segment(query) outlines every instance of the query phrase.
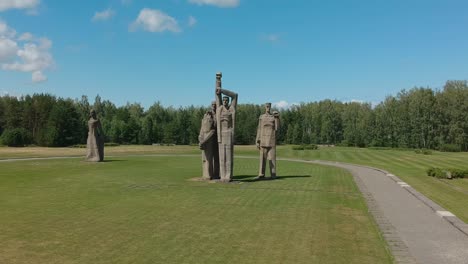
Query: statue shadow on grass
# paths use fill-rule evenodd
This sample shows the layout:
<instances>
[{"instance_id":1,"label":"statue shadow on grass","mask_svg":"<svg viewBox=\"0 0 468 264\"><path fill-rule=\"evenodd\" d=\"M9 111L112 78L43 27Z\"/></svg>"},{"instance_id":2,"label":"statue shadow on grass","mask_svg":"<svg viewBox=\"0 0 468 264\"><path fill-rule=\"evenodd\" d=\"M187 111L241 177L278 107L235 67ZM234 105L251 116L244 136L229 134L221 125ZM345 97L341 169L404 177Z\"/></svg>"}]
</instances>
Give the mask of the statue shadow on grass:
<instances>
[{"instance_id":1,"label":"statue shadow on grass","mask_svg":"<svg viewBox=\"0 0 468 264\"><path fill-rule=\"evenodd\" d=\"M106 159L100 162L106 163L111 162L123 162L127 160L119 159Z\"/></svg>"},{"instance_id":2,"label":"statue shadow on grass","mask_svg":"<svg viewBox=\"0 0 468 264\"><path fill-rule=\"evenodd\" d=\"M297 178L308 178L312 176L310 175L292 175L276 176L275 178L271 178L267 176L263 178L258 178L258 176L254 175L237 175L232 178L232 181L237 182L253 182L268 181L287 180Z\"/></svg>"}]
</instances>

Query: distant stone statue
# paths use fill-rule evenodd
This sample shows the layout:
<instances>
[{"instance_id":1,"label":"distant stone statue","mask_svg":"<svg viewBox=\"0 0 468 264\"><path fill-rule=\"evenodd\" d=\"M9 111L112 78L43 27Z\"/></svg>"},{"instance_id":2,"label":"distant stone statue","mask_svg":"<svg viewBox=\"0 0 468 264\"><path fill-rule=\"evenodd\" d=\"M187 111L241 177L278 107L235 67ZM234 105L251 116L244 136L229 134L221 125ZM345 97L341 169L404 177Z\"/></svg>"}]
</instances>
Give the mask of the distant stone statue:
<instances>
[{"instance_id":1,"label":"distant stone statue","mask_svg":"<svg viewBox=\"0 0 468 264\"><path fill-rule=\"evenodd\" d=\"M203 174L202 179L208 180L219 179L219 158L217 137L216 114L216 103L214 100L211 105L211 109L205 113L201 123L201 127L199 135L199 146L202 151L202 162Z\"/></svg>"},{"instance_id":2,"label":"distant stone statue","mask_svg":"<svg viewBox=\"0 0 468 264\"><path fill-rule=\"evenodd\" d=\"M280 127L279 113L275 111L271 115L271 103L265 103L265 113L259 117L259 122L257 131L256 142L257 147L260 151L260 165L258 178L261 179L265 177L266 161L267 159L269 162L270 174L271 178L276 178L276 133Z\"/></svg>"},{"instance_id":3,"label":"distant stone statue","mask_svg":"<svg viewBox=\"0 0 468 264\"><path fill-rule=\"evenodd\" d=\"M217 131L217 135L219 147L220 178L222 182L227 182L231 181L233 174L233 156L234 138L235 118L238 96L238 94L222 88L221 83L222 73L216 73L216 103L217 109L216 113ZM227 95L222 98L222 94ZM231 98L231 103L229 103L229 98Z\"/></svg>"},{"instance_id":4,"label":"distant stone statue","mask_svg":"<svg viewBox=\"0 0 468 264\"><path fill-rule=\"evenodd\" d=\"M90 118L88 122L88 127L89 129L87 141L87 153L86 160L89 161L98 162L103 161L104 157L104 143L102 127L100 121L97 117L94 108L90 112Z\"/></svg>"}]
</instances>

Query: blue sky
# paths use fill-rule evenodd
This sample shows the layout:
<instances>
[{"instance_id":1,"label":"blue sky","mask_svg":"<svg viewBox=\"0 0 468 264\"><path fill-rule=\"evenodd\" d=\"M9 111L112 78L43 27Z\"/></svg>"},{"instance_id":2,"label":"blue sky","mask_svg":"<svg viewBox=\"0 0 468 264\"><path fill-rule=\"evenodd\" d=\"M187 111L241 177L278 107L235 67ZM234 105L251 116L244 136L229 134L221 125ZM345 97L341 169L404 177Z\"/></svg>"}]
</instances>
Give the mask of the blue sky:
<instances>
[{"instance_id":1,"label":"blue sky","mask_svg":"<svg viewBox=\"0 0 468 264\"><path fill-rule=\"evenodd\" d=\"M14 95L48 93L63 97L77 98L84 94L93 99L97 94L119 105L137 101L146 107L159 100L165 106L208 105L213 96L216 71L223 71L223 87L238 92L240 103L286 102L291 103L314 101L328 98L346 101L380 102L387 95L395 95L398 91L416 86L439 88L449 79L468 79L468 1L446 0L340 0L292 0L288 1L244 0L165 0L157 1L135 0L74 1L52 0L0 0L0 93Z\"/></svg>"}]
</instances>

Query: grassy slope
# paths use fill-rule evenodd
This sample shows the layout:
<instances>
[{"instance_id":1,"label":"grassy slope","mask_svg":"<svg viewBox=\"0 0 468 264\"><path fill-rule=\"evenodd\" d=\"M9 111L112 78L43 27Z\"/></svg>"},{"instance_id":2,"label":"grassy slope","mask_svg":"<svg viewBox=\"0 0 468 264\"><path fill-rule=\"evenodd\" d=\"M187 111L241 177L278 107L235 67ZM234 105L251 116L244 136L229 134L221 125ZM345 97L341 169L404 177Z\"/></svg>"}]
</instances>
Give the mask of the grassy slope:
<instances>
[{"instance_id":1,"label":"grassy slope","mask_svg":"<svg viewBox=\"0 0 468 264\"><path fill-rule=\"evenodd\" d=\"M299 151L295 151L287 146L283 146L279 151L279 156L294 157L302 159L314 159L338 161L371 166L387 170L393 173L422 193L442 206L451 211L464 221L468 223L468 179L442 180L426 176L426 170L432 166L436 167L468 169L468 153L451 153L435 152L431 155L427 155L417 154L413 151L385 150L379 150L352 148L323 148L319 150Z\"/></svg>"},{"instance_id":2,"label":"grassy slope","mask_svg":"<svg viewBox=\"0 0 468 264\"><path fill-rule=\"evenodd\" d=\"M98 164L82 162L77 159L37 161L22 161L0 164L0 263L345 263L387 263L392 262L374 223L370 220L365 204L350 175L342 170L328 167L279 161L282 178L274 181L251 182L258 165L255 159L236 159L236 177L239 182L234 184L217 184L186 180L201 174L200 159L196 157L122 157Z\"/></svg>"}]
</instances>

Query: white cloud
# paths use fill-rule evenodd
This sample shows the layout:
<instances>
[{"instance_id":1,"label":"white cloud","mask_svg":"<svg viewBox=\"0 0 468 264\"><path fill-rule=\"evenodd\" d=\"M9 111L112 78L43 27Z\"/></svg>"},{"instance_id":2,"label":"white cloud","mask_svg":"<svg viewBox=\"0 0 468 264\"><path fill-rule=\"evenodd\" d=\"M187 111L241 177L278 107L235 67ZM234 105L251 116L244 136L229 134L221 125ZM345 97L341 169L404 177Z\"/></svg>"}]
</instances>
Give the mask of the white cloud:
<instances>
[{"instance_id":1,"label":"white cloud","mask_svg":"<svg viewBox=\"0 0 468 264\"><path fill-rule=\"evenodd\" d=\"M240 0L189 0L187 1L194 4L203 5L211 5L223 8L231 8L236 7L240 4Z\"/></svg>"},{"instance_id":2,"label":"white cloud","mask_svg":"<svg viewBox=\"0 0 468 264\"><path fill-rule=\"evenodd\" d=\"M195 17L191 16L189 16L188 22L188 26L191 27L195 26L197 23L198 22Z\"/></svg>"},{"instance_id":3,"label":"white cloud","mask_svg":"<svg viewBox=\"0 0 468 264\"><path fill-rule=\"evenodd\" d=\"M46 38L39 38L39 41L38 39L40 49L45 50L47 50L51 48L52 46L52 41Z\"/></svg>"},{"instance_id":4,"label":"white cloud","mask_svg":"<svg viewBox=\"0 0 468 264\"><path fill-rule=\"evenodd\" d=\"M40 0L0 0L0 11L4 11L10 9L34 9L40 2Z\"/></svg>"},{"instance_id":5,"label":"white cloud","mask_svg":"<svg viewBox=\"0 0 468 264\"><path fill-rule=\"evenodd\" d=\"M0 37L0 62L3 62L8 61L16 56L16 54L18 50L18 46L16 42L10 39Z\"/></svg>"},{"instance_id":6,"label":"white cloud","mask_svg":"<svg viewBox=\"0 0 468 264\"><path fill-rule=\"evenodd\" d=\"M115 15L115 11L109 8L105 10L100 12L95 12L94 17L93 15L92 21L105 21L110 19L111 18Z\"/></svg>"},{"instance_id":7,"label":"white cloud","mask_svg":"<svg viewBox=\"0 0 468 264\"><path fill-rule=\"evenodd\" d=\"M146 31L153 32L161 32L165 31L180 32L181 30L178 25L178 22L172 17L159 10L144 8L140 12L136 20L130 25L129 30L134 31L140 28Z\"/></svg>"},{"instance_id":8,"label":"white cloud","mask_svg":"<svg viewBox=\"0 0 468 264\"><path fill-rule=\"evenodd\" d=\"M18 50L17 55L20 59L16 61L11 63L5 63L2 65L2 69L7 70L27 72L31 72L38 71L49 68L54 64L53 59L51 55L48 50L41 47L34 43L26 43L23 48Z\"/></svg>"},{"instance_id":9,"label":"white cloud","mask_svg":"<svg viewBox=\"0 0 468 264\"><path fill-rule=\"evenodd\" d=\"M8 26L4 21L0 20L0 37L11 38L15 37L16 35L16 31Z\"/></svg>"},{"instance_id":10,"label":"white cloud","mask_svg":"<svg viewBox=\"0 0 468 264\"><path fill-rule=\"evenodd\" d=\"M288 103L287 101L283 100L280 101L272 104L272 105L274 108L283 109L288 109L294 106L300 105L297 103Z\"/></svg>"},{"instance_id":11,"label":"white cloud","mask_svg":"<svg viewBox=\"0 0 468 264\"><path fill-rule=\"evenodd\" d=\"M43 82L47 80L47 77L40 71L34 71L32 74L32 82L34 83L38 83Z\"/></svg>"},{"instance_id":12,"label":"white cloud","mask_svg":"<svg viewBox=\"0 0 468 264\"><path fill-rule=\"evenodd\" d=\"M25 33L23 33L18 39L18 40L23 41L29 41L33 39L33 35L31 33L27 32Z\"/></svg>"},{"instance_id":13,"label":"white cloud","mask_svg":"<svg viewBox=\"0 0 468 264\"><path fill-rule=\"evenodd\" d=\"M52 41L46 38L36 38L30 33L25 33L16 38L16 31L8 27L5 22L0 21L0 65L2 70L29 72L32 74L32 80L34 83L46 81L47 77L42 72L54 66L54 61L50 51L52 45Z\"/></svg>"}]
</instances>

